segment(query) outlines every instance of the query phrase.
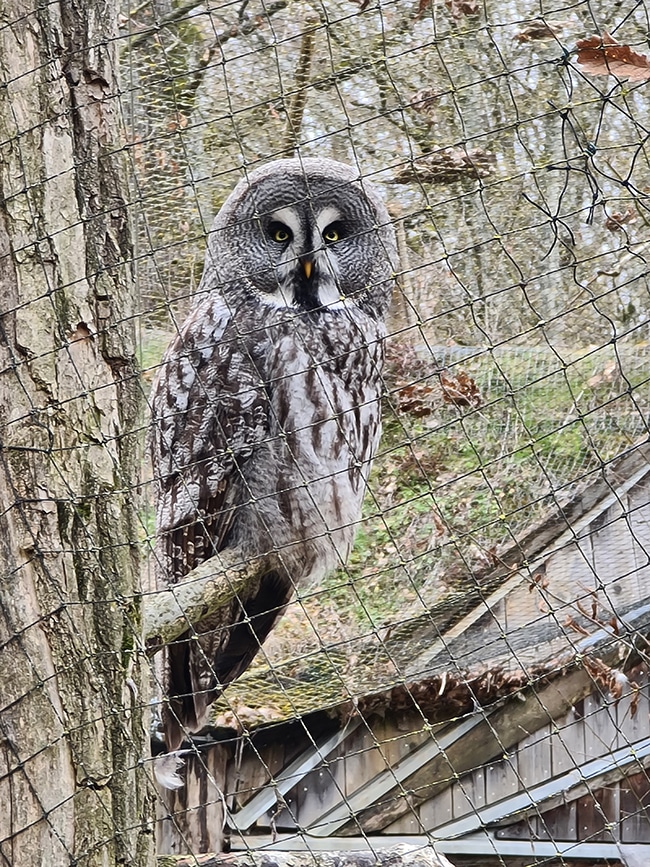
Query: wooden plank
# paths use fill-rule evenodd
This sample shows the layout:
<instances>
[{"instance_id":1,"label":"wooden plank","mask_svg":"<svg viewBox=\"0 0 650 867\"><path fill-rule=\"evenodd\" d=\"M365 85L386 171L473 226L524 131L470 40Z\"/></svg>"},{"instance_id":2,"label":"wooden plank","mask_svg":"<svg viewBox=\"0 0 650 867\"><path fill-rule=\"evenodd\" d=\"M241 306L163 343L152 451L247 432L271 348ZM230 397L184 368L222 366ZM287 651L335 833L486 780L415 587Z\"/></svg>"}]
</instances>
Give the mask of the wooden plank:
<instances>
[{"instance_id":1,"label":"wooden plank","mask_svg":"<svg viewBox=\"0 0 650 867\"><path fill-rule=\"evenodd\" d=\"M622 820L622 828L621 835L624 843L650 843L650 779L647 771L628 776L621 784L620 791L620 801Z\"/></svg>"},{"instance_id":2,"label":"wooden plank","mask_svg":"<svg viewBox=\"0 0 650 867\"><path fill-rule=\"evenodd\" d=\"M361 726L346 740L345 779L344 791L346 798L350 796L363 785L380 774L391 770L387 764L381 752L374 733L366 724Z\"/></svg>"},{"instance_id":3,"label":"wooden plank","mask_svg":"<svg viewBox=\"0 0 650 867\"><path fill-rule=\"evenodd\" d=\"M517 769L521 787L530 787L542 781L546 781L552 777L550 736L551 729L550 723L539 728L534 732L521 740L516 751Z\"/></svg>"},{"instance_id":4,"label":"wooden plank","mask_svg":"<svg viewBox=\"0 0 650 867\"><path fill-rule=\"evenodd\" d=\"M223 847L223 799L216 782L224 779L229 751L227 747L217 744L206 752L188 753L185 758L184 779L186 785L176 790L163 790L160 795L161 806L157 830L157 851L161 854L181 854L188 851L220 851Z\"/></svg>"},{"instance_id":5,"label":"wooden plank","mask_svg":"<svg viewBox=\"0 0 650 867\"><path fill-rule=\"evenodd\" d=\"M227 770L227 802L231 811L241 810L268 782L278 765L280 769L284 763L284 757L285 751L283 743L268 745L259 749L242 735L238 743L239 748L229 762Z\"/></svg>"},{"instance_id":6,"label":"wooden plank","mask_svg":"<svg viewBox=\"0 0 650 867\"><path fill-rule=\"evenodd\" d=\"M489 763L485 769L486 791L486 803L491 804L510 794L514 794L520 787L520 780L517 768L517 761L516 754L505 756L498 760Z\"/></svg>"},{"instance_id":7,"label":"wooden plank","mask_svg":"<svg viewBox=\"0 0 650 867\"><path fill-rule=\"evenodd\" d=\"M473 813L485 806L486 801L485 788L485 773L483 767L480 767L466 774L453 784L452 791L452 801L453 817L456 818Z\"/></svg>"},{"instance_id":8,"label":"wooden plank","mask_svg":"<svg viewBox=\"0 0 650 867\"><path fill-rule=\"evenodd\" d=\"M544 687L527 693L523 702L509 702L485 718L476 714L475 724L462 740L450 744L445 750L444 756L434 756L403 783L409 790L409 803L420 804L434 796L449 784L450 773L459 775L494 759L513 747L529 732L534 731L554 718L565 716L573 705L592 689L591 680L584 670L574 670ZM364 833L374 834L393 822L409 808L397 791L390 791L377 803L372 804L359 817Z\"/></svg>"},{"instance_id":9,"label":"wooden plank","mask_svg":"<svg viewBox=\"0 0 650 867\"><path fill-rule=\"evenodd\" d=\"M289 811L300 828L318 822L320 817L345 795L346 767L350 751L356 748L350 744L351 740L358 744L360 727L350 737L342 742L328 757L325 761L299 781L285 796ZM285 828L284 815L279 818L278 827Z\"/></svg>"},{"instance_id":10,"label":"wooden plank","mask_svg":"<svg viewBox=\"0 0 650 867\"><path fill-rule=\"evenodd\" d=\"M387 767L393 767L407 755L429 740L432 733L437 729L432 729L419 712L389 712L384 718L374 717L372 721L372 727L385 759ZM437 730L441 730L444 726L440 725Z\"/></svg>"},{"instance_id":11,"label":"wooden plank","mask_svg":"<svg viewBox=\"0 0 650 867\"><path fill-rule=\"evenodd\" d=\"M641 663L628 672L629 680L637 684L639 688L638 692L632 690L625 693L617 705L617 723L621 745L632 742L644 736L648 730L648 721L650 717L650 678L648 672L648 667L647 663Z\"/></svg>"},{"instance_id":12,"label":"wooden plank","mask_svg":"<svg viewBox=\"0 0 650 867\"><path fill-rule=\"evenodd\" d=\"M637 583L640 599L644 594L644 590L650 582L650 514L647 507L650 500L650 480L647 476L641 483L632 487L629 491L627 500L630 530L633 537L633 548L635 555L635 562L637 570Z\"/></svg>"},{"instance_id":13,"label":"wooden plank","mask_svg":"<svg viewBox=\"0 0 650 867\"><path fill-rule=\"evenodd\" d=\"M594 790L577 800L577 823L579 839L586 839L607 842L618 839L620 823L619 802L619 790L618 783L610 786Z\"/></svg>"},{"instance_id":14,"label":"wooden plank","mask_svg":"<svg viewBox=\"0 0 650 867\"><path fill-rule=\"evenodd\" d=\"M412 714L389 714L383 718L374 718L372 725L373 733L377 741L384 763L384 770L392 769L410 753L416 750L432 736L428 726L424 723L421 714ZM406 813L401 817L385 832L389 834L421 834L425 829L421 821L420 811L415 808ZM351 785L354 780L349 779Z\"/></svg>"},{"instance_id":15,"label":"wooden plank","mask_svg":"<svg viewBox=\"0 0 650 867\"><path fill-rule=\"evenodd\" d=\"M592 539L594 566L597 577L596 587L598 600L602 607L601 617L606 621L618 610L628 609L639 597L639 590L636 572L637 564L634 539L627 516L627 497L623 497L622 502L613 504L604 516L602 526L593 532Z\"/></svg>"},{"instance_id":16,"label":"wooden plank","mask_svg":"<svg viewBox=\"0 0 650 867\"><path fill-rule=\"evenodd\" d=\"M544 839L564 841L578 841L577 808L576 800L546 811L537 817L540 839Z\"/></svg>"},{"instance_id":17,"label":"wooden plank","mask_svg":"<svg viewBox=\"0 0 650 867\"><path fill-rule=\"evenodd\" d=\"M594 758L611 752L624 745L617 742L619 733L616 716L616 710L614 702L600 691L596 691L585 698L583 706L584 715L582 723L584 727L585 753L585 758ZM598 690L603 689L599 685Z\"/></svg>"},{"instance_id":18,"label":"wooden plank","mask_svg":"<svg viewBox=\"0 0 650 867\"><path fill-rule=\"evenodd\" d=\"M573 601L583 593L587 593L593 588L594 582L593 550L590 532L590 523L579 532L575 527L564 547L553 554L547 562L545 579L548 587L547 597L555 605L555 599L560 600ZM561 606L563 602L556 603Z\"/></svg>"},{"instance_id":19,"label":"wooden plank","mask_svg":"<svg viewBox=\"0 0 650 867\"><path fill-rule=\"evenodd\" d=\"M525 858L529 862L536 859L554 859L565 857L571 860L584 860L594 862L605 860L619 862L626 848L616 843L604 843L519 840L498 839L491 833L485 831L453 840L435 840L434 844L437 851L452 856L495 856ZM373 853L384 851L397 845L406 845L424 849L432 845L431 837L426 835L405 835L389 838L381 836L336 837L312 838L302 834L248 837L245 842L233 847L233 851L252 850L298 852L349 852L368 851L370 864L374 861ZM650 845L638 845L630 847L639 864L650 864Z\"/></svg>"},{"instance_id":20,"label":"wooden plank","mask_svg":"<svg viewBox=\"0 0 650 867\"><path fill-rule=\"evenodd\" d=\"M310 828L311 833L322 835L330 835L349 822L350 812L354 815L365 808L378 802L384 804L383 798L388 793L395 793L389 796L400 800L400 813L393 818L398 818L412 809L413 793L406 794L401 783L416 774L420 768L434 765L449 777L449 765L445 754L452 745L456 743L472 730L484 724L484 720L477 716L473 716L435 736L431 735L425 743L389 770L384 772L348 796L330 812L321 817L317 827ZM394 802L388 801L389 809Z\"/></svg>"},{"instance_id":21,"label":"wooden plank","mask_svg":"<svg viewBox=\"0 0 650 867\"><path fill-rule=\"evenodd\" d=\"M452 820L453 816L452 789L449 787L442 790L438 795L422 804L419 809L420 822L424 831L433 831L435 828ZM387 828L385 834L396 833L393 830L395 823Z\"/></svg>"},{"instance_id":22,"label":"wooden plank","mask_svg":"<svg viewBox=\"0 0 650 867\"><path fill-rule=\"evenodd\" d=\"M568 842L582 840L610 842L619 839L620 817L618 783L598 790L591 790L583 796L574 800L529 816L525 819L496 830L496 836L500 839L518 839L532 836L536 839Z\"/></svg>"},{"instance_id":23,"label":"wooden plank","mask_svg":"<svg viewBox=\"0 0 650 867\"><path fill-rule=\"evenodd\" d=\"M512 821L557 805L565 800L568 793L573 791L574 797L579 797L583 793L617 780L626 768L636 768L645 763L650 764L650 736L642 741L618 751L610 756L590 761L560 777L518 793L498 803L437 829L436 834L443 838L455 837L470 833L488 825Z\"/></svg>"},{"instance_id":24,"label":"wooden plank","mask_svg":"<svg viewBox=\"0 0 650 867\"><path fill-rule=\"evenodd\" d=\"M583 700L579 700L572 706L567 715L553 724L551 734L551 775L556 776L574 768L585 760L586 754L584 736L584 726L580 724L583 714Z\"/></svg>"},{"instance_id":25,"label":"wooden plank","mask_svg":"<svg viewBox=\"0 0 650 867\"><path fill-rule=\"evenodd\" d=\"M332 735L320 741L315 748L310 747L293 761L276 777L271 786L267 786L260 792L240 811L227 817L229 825L239 830L246 830L265 812L275 806L279 794L283 796L293 788L305 776L322 761L360 725L360 717L350 719L347 725Z\"/></svg>"}]
</instances>

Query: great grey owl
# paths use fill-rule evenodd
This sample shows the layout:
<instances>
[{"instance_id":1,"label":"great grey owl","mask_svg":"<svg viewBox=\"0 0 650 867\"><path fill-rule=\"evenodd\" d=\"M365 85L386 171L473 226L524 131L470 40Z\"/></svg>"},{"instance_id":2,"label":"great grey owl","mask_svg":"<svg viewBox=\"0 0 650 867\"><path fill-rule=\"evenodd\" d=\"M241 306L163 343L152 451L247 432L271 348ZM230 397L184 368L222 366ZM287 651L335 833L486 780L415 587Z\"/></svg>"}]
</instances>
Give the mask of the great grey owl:
<instances>
[{"instance_id":1,"label":"great grey owl","mask_svg":"<svg viewBox=\"0 0 650 867\"><path fill-rule=\"evenodd\" d=\"M163 720L168 751L177 748L185 734L201 728L209 705L249 664L287 605L297 584L317 579L347 560L360 514L365 485L380 435L380 403L384 324L394 280L397 249L387 210L374 190L352 168L328 159L278 160L250 173L227 198L212 227L203 275L192 310L166 352L153 386L151 442L156 503L158 581L163 587L181 581L190 570L223 549L238 548L246 558L277 550L283 568L263 575L234 600L167 648Z\"/></svg>"}]
</instances>

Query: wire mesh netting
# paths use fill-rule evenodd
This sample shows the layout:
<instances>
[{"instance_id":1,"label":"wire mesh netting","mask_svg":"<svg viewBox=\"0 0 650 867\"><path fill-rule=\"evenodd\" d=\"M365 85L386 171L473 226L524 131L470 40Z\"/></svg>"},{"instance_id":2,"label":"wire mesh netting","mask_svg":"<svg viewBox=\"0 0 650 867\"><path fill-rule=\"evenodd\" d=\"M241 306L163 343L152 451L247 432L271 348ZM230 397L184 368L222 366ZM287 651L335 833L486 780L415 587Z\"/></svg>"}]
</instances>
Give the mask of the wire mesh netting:
<instances>
[{"instance_id":1,"label":"wire mesh netting","mask_svg":"<svg viewBox=\"0 0 650 867\"><path fill-rule=\"evenodd\" d=\"M81 109L55 94L53 66L63 62L66 81L86 81L91 108L109 85L99 60L76 79L64 52L13 72L3 63L7 99L2 122L4 220L21 227L0 254L17 272L34 252L36 265L3 300L2 422L12 454L1 458L6 572L0 633L8 674L2 695L0 792L10 808L0 827L1 863L145 863L141 828L155 800L158 855L298 850L313 856L370 849L374 858L399 841L455 865L650 864L650 696L647 671L650 630L650 505L648 287L650 17L645 3L353 0L214 3L147 1L119 9L119 34L78 49L100 57L108 41L120 54L121 141L104 132L118 117L96 110L100 160L119 154L126 167L132 255L113 205L82 203L71 177L83 178L90 161L80 150L66 172L47 157L62 150L56 129ZM163 595L164 558L185 563L183 578L219 548L211 522L221 522L222 542L243 503L220 500L228 453L241 473L250 454L294 433L287 429L242 447L236 422L205 435L220 444L218 468L197 444L192 464L152 471L145 446L154 382L167 375L176 435L204 436L190 416L182 371L228 344L222 332L191 344L185 324L216 287L202 276L211 224L237 183L268 162L293 156L343 161L385 203L399 252L381 376L383 429L367 484L353 549L320 579L251 603L261 572L235 588L210 627L222 657L202 651L200 617L188 612L179 652L206 664L184 687L208 698L205 725L181 723L180 755L166 753L161 716L185 705L169 688L168 661L143 637L137 608ZM64 245L74 250L99 210L109 218L109 266L86 257L87 278L56 268ZM178 479L195 512L174 537L153 504ZM219 387L240 399L237 420L273 394L281 378L235 386L223 375ZM127 257L135 275L136 304L120 306L106 281ZM12 33L45 34L45 7L17 14L3 29ZM140 372L126 366L118 327L136 324ZM229 658L243 626L261 646L254 659ZM22 99L37 75L51 76L32 102L40 122L29 121ZM31 172L25 153L37 130L46 162L44 172ZM25 461L36 451L55 467L53 488ZM221 473L207 503L191 491L195 478ZM175 382L160 360L175 339L181 373ZM283 564L294 560L271 526L267 543ZM69 300L89 279L98 306ZM90 348L100 344L112 376L107 386ZM30 830L43 826L41 854L26 848ZM221 396L211 396L201 409L221 421ZM89 829L95 822L113 848L107 857ZM225 658L236 674L221 695L218 690ZM62 429L78 423L82 445L68 445ZM317 315L311 308L291 326L298 332ZM149 805L135 821L130 806L141 796ZM76 701L83 709L74 725L66 715ZM74 780L64 797L52 780ZM329 504L312 499L313 510L328 515ZM237 352L250 331L230 339ZM140 590L124 577L135 567ZM134 388L146 410L139 422ZM78 637L65 644L62 623ZM84 626L87 608L97 636ZM348 410L361 418L363 399Z\"/></svg>"}]
</instances>

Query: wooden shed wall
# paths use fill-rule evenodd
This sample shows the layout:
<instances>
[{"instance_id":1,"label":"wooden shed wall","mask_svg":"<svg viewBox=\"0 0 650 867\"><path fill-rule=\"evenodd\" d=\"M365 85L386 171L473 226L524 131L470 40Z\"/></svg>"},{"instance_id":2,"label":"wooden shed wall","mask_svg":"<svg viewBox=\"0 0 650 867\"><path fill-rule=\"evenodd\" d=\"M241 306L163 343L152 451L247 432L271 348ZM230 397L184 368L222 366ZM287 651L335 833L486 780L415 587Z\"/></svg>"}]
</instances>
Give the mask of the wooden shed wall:
<instances>
[{"instance_id":1,"label":"wooden shed wall","mask_svg":"<svg viewBox=\"0 0 650 867\"><path fill-rule=\"evenodd\" d=\"M430 670L470 670L482 660L501 669L532 668L540 661L581 655L594 632L625 632L625 613L650 602L650 474L633 484L613 488L600 509L596 505L579 526L565 529L563 538L534 564L533 579L513 576L476 611L412 664L410 676ZM474 761L472 770L437 757L434 783L407 797L413 778L408 778L388 795L405 807L399 818L378 823L370 831L389 836L423 834L474 814L477 810L560 775L598 756L604 756L650 735L649 683L646 667L638 667L631 675L640 687L615 701L603 681L563 716L552 713L528 728L519 721L527 718L516 698L508 699L510 737L499 757L493 747L498 734L488 732L489 750ZM315 732L299 721L211 747L191 759L186 788L177 794L165 793L171 819L161 811L159 852L211 851L221 846L222 800L213 780L226 781L224 795L229 810L235 814L266 787L274 791L276 779L295 757L314 748ZM316 833L325 813L346 802L380 774L393 774L400 762L459 722L431 726L421 713L388 713L383 717L351 720L350 731L316 768L285 789L245 833L306 829ZM576 799L567 794L567 803L499 830L498 834L570 841L605 837L623 842L650 842L648 773L640 763L627 769L627 779L597 787ZM620 665L625 665L626 643L620 640ZM353 823L337 833L360 833ZM449 755L462 755L462 740ZM484 720L487 710L477 710L476 717Z\"/></svg>"},{"instance_id":2,"label":"wooden shed wall","mask_svg":"<svg viewBox=\"0 0 650 867\"><path fill-rule=\"evenodd\" d=\"M475 810L572 770L591 759L605 755L647 737L650 732L649 718L650 708L648 679L645 667L632 672L639 685L639 694L629 692L617 703L597 692L577 703L573 711L564 717L524 737L515 749L499 760L462 776L448 788L415 811L417 815L405 816L385 829L385 834L410 834L434 830L453 820L472 814ZM498 833L505 838L534 835L541 839L569 840L604 839L626 842L650 842L650 817L647 812L650 775L638 764L627 782L613 783L605 789L594 788L593 793L536 816L514 827L511 833L504 828ZM604 823L603 814L612 827L606 838L602 833Z\"/></svg>"},{"instance_id":3,"label":"wooden shed wall","mask_svg":"<svg viewBox=\"0 0 650 867\"><path fill-rule=\"evenodd\" d=\"M637 668L633 673L640 690L627 693L617 702L597 691L577 704L569 714L529 734L523 733L519 745L502 758L458 776L450 765L444 790L415 808L382 831L388 835L412 835L434 830L453 820L468 816L484 806L558 776L598 756L604 755L648 736L650 707L648 681L645 668ZM305 776L284 796L283 802L264 813L250 831L313 829L325 813L435 735L417 714L396 717L391 714L382 719L374 718L369 726L358 727L327 759L325 763ZM269 779L267 768L277 774L297 753L309 747L309 738L294 735L289 744L275 743L257 750L246 749L238 759L231 758L228 771L231 810L243 807ZM629 842L647 842L650 825L644 810L647 803L648 775L637 765L630 784L614 784L596 796L596 801L607 800L613 838ZM588 806L584 797L532 823L541 835L560 840L584 839L600 830L598 805Z\"/></svg>"}]
</instances>

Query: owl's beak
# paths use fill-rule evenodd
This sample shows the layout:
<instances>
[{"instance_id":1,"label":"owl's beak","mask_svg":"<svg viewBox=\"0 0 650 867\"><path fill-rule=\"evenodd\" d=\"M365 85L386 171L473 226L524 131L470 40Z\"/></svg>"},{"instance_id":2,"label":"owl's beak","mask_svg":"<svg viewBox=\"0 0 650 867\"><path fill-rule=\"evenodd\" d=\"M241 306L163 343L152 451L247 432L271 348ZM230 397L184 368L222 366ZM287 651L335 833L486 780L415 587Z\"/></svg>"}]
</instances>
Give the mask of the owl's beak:
<instances>
[{"instance_id":1,"label":"owl's beak","mask_svg":"<svg viewBox=\"0 0 650 867\"><path fill-rule=\"evenodd\" d=\"M310 259L302 259L301 262L307 281L311 278L313 267L313 261Z\"/></svg>"}]
</instances>

